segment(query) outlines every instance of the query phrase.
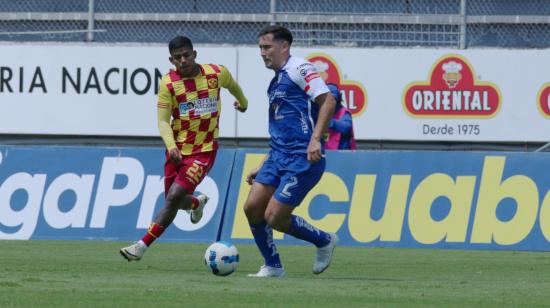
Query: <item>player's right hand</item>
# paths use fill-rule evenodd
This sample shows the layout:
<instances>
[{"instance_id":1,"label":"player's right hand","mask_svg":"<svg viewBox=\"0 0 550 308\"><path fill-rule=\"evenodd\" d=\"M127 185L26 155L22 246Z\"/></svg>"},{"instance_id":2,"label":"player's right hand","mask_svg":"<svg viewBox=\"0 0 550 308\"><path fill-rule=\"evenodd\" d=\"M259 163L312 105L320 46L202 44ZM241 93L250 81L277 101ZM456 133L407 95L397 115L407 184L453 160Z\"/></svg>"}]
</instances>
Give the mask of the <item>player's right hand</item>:
<instances>
[{"instance_id":1,"label":"player's right hand","mask_svg":"<svg viewBox=\"0 0 550 308\"><path fill-rule=\"evenodd\" d=\"M315 163L319 161L320 161L323 156L321 148L321 144L319 140L312 138L308 146L307 151L307 160L311 163Z\"/></svg>"},{"instance_id":2,"label":"player's right hand","mask_svg":"<svg viewBox=\"0 0 550 308\"><path fill-rule=\"evenodd\" d=\"M182 159L181 151L176 147L169 150L169 158L172 162L177 164L181 163Z\"/></svg>"}]
</instances>

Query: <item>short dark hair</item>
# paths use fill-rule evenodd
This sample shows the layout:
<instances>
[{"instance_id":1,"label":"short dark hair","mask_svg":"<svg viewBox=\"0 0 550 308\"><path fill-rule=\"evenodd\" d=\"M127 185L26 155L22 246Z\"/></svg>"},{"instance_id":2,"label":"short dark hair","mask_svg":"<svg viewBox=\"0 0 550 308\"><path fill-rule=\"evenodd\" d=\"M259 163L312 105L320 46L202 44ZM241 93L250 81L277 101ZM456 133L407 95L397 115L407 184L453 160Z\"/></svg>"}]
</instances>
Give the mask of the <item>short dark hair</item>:
<instances>
[{"instance_id":1,"label":"short dark hair","mask_svg":"<svg viewBox=\"0 0 550 308\"><path fill-rule=\"evenodd\" d=\"M170 55L174 50L178 49L183 48L188 48L193 49L193 45L191 39L188 39L190 38L183 36L179 35L175 37L169 42L169 49Z\"/></svg>"},{"instance_id":2,"label":"short dark hair","mask_svg":"<svg viewBox=\"0 0 550 308\"><path fill-rule=\"evenodd\" d=\"M278 41L286 41L291 45L293 41L293 38L291 32L286 28L282 26L275 25L271 25L263 28L260 32L258 36L258 37L263 36L268 34L272 34L273 36L273 40Z\"/></svg>"}]
</instances>

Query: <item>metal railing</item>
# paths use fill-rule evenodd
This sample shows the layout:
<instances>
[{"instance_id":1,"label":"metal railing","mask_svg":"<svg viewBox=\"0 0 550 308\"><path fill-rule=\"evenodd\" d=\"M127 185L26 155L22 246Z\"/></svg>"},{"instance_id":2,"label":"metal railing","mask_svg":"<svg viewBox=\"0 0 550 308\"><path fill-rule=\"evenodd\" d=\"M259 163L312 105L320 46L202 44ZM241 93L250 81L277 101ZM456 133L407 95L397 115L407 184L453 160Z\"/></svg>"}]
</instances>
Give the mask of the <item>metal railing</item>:
<instances>
[{"instance_id":1,"label":"metal railing","mask_svg":"<svg viewBox=\"0 0 550 308\"><path fill-rule=\"evenodd\" d=\"M481 47L550 48L550 7L547 0L385 0L344 0L332 3L321 0L278 0L246 1L242 0L190 1L175 2L169 1L122 0L118 1L98 0L74 0L69 7L59 0L29 0L23 1L0 0L0 41L72 41L164 43L177 33L186 33L199 43L222 44L256 44L256 32L262 27L269 24L281 24L290 28L295 35L295 44L305 46L341 46L360 47L383 46L420 46L460 48Z\"/></svg>"}]
</instances>

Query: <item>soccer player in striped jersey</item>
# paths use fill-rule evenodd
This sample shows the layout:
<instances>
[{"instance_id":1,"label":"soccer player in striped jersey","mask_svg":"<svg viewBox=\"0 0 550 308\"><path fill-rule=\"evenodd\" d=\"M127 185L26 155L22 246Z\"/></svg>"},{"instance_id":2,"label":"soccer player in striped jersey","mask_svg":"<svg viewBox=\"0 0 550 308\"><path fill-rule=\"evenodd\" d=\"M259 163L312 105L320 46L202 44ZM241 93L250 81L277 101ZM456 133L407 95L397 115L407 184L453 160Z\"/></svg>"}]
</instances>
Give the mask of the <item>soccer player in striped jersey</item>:
<instances>
[{"instance_id":1,"label":"soccer player in striped jersey","mask_svg":"<svg viewBox=\"0 0 550 308\"><path fill-rule=\"evenodd\" d=\"M213 166L218 146L218 131L221 108L220 93L221 88L226 88L236 98L235 109L241 112L246 112L248 102L239 85L224 66L213 64L199 64L195 62L197 54L190 39L183 36L177 36L169 42L170 62L176 67L163 77L159 86L157 106L158 128L166 147L165 178L165 203L156 215L148 230L141 240L120 250L121 255L129 261L140 260L148 247L156 240L173 221L179 210L186 210L190 212L191 223L198 223L202 217L204 207L208 200L208 196L201 194L195 197L193 194L196 188Z\"/></svg>"},{"instance_id":2,"label":"soccer player in striped jersey","mask_svg":"<svg viewBox=\"0 0 550 308\"><path fill-rule=\"evenodd\" d=\"M335 100L315 67L307 60L289 55L292 42L292 35L288 29L280 26L268 26L259 33L259 45L262 58L267 68L274 70L275 74L268 88L269 114L270 151L261 165L247 176L247 182L253 186L243 207L256 243L264 259L264 263L258 272L248 276L253 277L284 277L284 270L273 240L272 228L313 244L318 248L313 268L313 274L320 274L330 265L334 248L338 241L337 235L325 232L311 225L302 218L292 214L294 210L320 179L325 169L325 162L322 137L326 131L335 107Z\"/></svg>"}]
</instances>

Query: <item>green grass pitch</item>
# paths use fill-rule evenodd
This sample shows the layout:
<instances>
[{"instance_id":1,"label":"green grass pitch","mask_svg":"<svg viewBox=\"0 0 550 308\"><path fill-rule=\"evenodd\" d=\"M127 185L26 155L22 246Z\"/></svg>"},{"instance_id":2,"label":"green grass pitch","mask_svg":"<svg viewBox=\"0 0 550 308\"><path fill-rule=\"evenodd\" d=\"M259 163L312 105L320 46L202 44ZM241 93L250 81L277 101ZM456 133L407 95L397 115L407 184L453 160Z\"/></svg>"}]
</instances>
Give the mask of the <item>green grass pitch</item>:
<instances>
[{"instance_id":1,"label":"green grass pitch","mask_svg":"<svg viewBox=\"0 0 550 308\"><path fill-rule=\"evenodd\" d=\"M261 279L247 278L245 274L257 271L262 261L254 245L237 245L241 259L237 272L227 277L217 277L208 272L203 263L203 255L208 244L155 243L140 262L127 262L117 252L126 242L80 241L0 241L0 307L246 307L351 307L380 306L397 307L420 306L455 307L550 306L550 254L530 252L442 250L378 248L337 247L332 266L319 276L311 274L315 248L305 246L278 246L286 269L286 277L282 279Z\"/></svg>"}]
</instances>

